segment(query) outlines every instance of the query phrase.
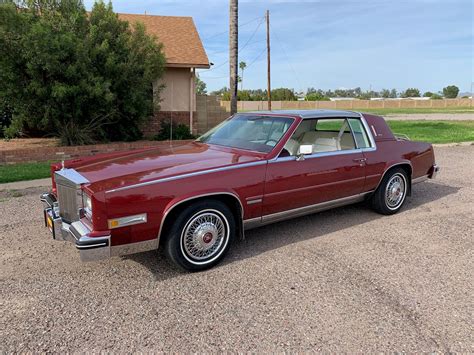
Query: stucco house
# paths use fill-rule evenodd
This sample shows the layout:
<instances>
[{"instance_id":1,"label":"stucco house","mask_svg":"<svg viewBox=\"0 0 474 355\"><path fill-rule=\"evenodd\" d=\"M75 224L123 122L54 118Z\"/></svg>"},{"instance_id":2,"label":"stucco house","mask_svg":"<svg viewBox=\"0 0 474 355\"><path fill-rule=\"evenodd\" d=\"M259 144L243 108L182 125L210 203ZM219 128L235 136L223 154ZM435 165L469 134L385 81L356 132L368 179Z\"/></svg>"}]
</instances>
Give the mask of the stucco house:
<instances>
[{"instance_id":1,"label":"stucco house","mask_svg":"<svg viewBox=\"0 0 474 355\"><path fill-rule=\"evenodd\" d=\"M164 88L160 95L160 109L143 130L145 135L152 135L157 133L160 127L160 122L164 120L171 120L188 125L193 132L196 113L195 70L199 68L210 69L210 64L192 17L161 16L130 14L119 14L119 18L130 23L141 22L146 26L146 31L155 36L162 43L167 62L163 79L154 83L154 87L164 84Z\"/></svg>"}]
</instances>

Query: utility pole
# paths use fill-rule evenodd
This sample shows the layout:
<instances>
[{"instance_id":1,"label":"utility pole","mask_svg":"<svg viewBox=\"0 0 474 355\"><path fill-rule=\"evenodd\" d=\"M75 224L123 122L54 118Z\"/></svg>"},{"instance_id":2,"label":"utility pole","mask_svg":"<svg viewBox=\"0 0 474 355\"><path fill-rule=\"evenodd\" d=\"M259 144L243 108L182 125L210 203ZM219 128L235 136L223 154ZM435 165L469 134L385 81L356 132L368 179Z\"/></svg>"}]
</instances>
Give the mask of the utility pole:
<instances>
[{"instance_id":1,"label":"utility pole","mask_svg":"<svg viewBox=\"0 0 474 355\"><path fill-rule=\"evenodd\" d=\"M268 110L272 110L271 99L271 77L270 56L270 31L269 14L269 10L267 10L266 13L266 19L267 39L267 88L268 106Z\"/></svg>"},{"instance_id":2,"label":"utility pole","mask_svg":"<svg viewBox=\"0 0 474 355\"><path fill-rule=\"evenodd\" d=\"M230 4L229 13L230 16L229 21L229 44L230 82L230 91L231 101L230 110L232 115L236 113L237 109L238 71L238 0L230 0Z\"/></svg>"}]
</instances>

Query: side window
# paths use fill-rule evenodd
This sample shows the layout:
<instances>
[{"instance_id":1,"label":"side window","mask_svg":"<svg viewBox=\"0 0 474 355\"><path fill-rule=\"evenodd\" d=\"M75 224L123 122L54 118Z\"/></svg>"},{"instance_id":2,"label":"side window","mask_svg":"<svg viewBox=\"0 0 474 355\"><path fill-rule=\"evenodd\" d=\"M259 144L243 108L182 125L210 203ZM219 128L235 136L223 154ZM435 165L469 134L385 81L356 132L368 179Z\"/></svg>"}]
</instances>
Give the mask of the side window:
<instances>
[{"instance_id":1,"label":"side window","mask_svg":"<svg viewBox=\"0 0 474 355\"><path fill-rule=\"evenodd\" d=\"M349 124L347 119L316 119L312 120L304 120L286 144L284 148L287 155L298 155L300 145L312 145L312 149L313 153L317 153L346 150L351 150L356 148Z\"/></svg>"},{"instance_id":2,"label":"side window","mask_svg":"<svg viewBox=\"0 0 474 355\"><path fill-rule=\"evenodd\" d=\"M349 121L351 128L353 132L356 143L358 148L368 148L371 146L366 132L362 123L360 119L354 118L350 118Z\"/></svg>"}]
</instances>

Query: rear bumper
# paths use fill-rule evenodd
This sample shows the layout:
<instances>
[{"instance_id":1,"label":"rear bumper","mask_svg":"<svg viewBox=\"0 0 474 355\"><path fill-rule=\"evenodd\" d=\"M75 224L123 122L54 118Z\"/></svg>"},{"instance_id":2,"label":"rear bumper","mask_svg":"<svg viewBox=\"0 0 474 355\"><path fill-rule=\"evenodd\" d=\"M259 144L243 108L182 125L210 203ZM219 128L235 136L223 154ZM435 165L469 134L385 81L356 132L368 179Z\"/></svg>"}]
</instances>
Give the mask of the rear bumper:
<instances>
[{"instance_id":1,"label":"rear bumper","mask_svg":"<svg viewBox=\"0 0 474 355\"><path fill-rule=\"evenodd\" d=\"M91 230L86 224L81 221L77 221L72 223L67 223L60 218L58 204L54 195L46 193L40 196L40 200L44 203L44 211L45 225L49 227L55 240L62 240L74 243L79 252L82 261L94 261L106 259L111 256L110 234L96 237L90 237ZM48 218L50 222L48 226Z\"/></svg>"},{"instance_id":2,"label":"rear bumper","mask_svg":"<svg viewBox=\"0 0 474 355\"><path fill-rule=\"evenodd\" d=\"M429 175L427 176L431 179L432 179L436 178L437 175L440 170L440 167L436 164L434 164L430 171Z\"/></svg>"}]
</instances>

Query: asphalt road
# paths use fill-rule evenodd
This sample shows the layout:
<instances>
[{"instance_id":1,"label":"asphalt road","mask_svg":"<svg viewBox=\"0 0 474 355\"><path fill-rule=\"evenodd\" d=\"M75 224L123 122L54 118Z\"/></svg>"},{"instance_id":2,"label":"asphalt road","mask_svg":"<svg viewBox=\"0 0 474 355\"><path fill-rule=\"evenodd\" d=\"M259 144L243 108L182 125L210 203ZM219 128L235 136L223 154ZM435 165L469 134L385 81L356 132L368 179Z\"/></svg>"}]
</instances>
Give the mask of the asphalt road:
<instances>
[{"instance_id":1,"label":"asphalt road","mask_svg":"<svg viewBox=\"0 0 474 355\"><path fill-rule=\"evenodd\" d=\"M209 352L227 350L269 352L274 351L335 351L340 352L413 351L474 352L473 324L474 304L473 294L474 146L436 148L437 160L443 169L438 180L417 185L402 212L392 217L383 217L360 205L342 208L247 232L247 239L236 243L224 263L207 272L188 274L175 270L158 251L95 263L82 264L72 245L53 241L43 223L37 188L17 193L0 192L0 281L0 352L141 351Z\"/></svg>"}]
</instances>

